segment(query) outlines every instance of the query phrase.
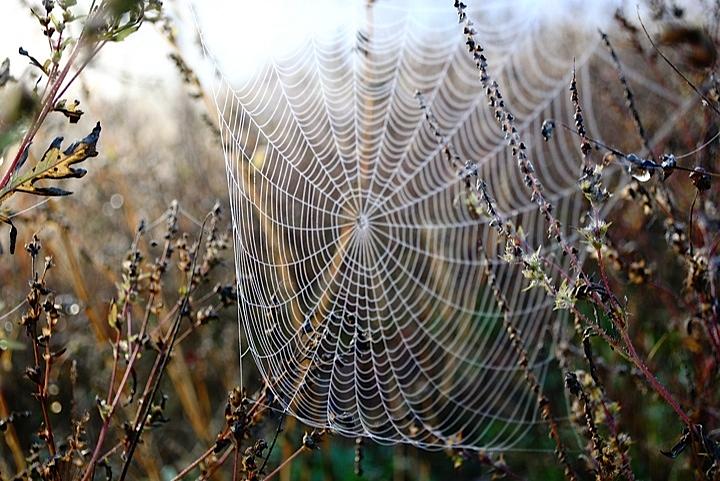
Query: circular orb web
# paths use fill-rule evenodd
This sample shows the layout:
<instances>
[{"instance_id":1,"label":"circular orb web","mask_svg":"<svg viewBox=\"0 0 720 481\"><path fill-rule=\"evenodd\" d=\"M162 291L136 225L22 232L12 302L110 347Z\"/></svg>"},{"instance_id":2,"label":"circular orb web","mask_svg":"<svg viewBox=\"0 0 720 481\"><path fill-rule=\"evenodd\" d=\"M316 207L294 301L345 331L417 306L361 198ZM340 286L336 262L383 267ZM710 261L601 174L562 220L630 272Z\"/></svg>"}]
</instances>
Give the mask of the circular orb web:
<instances>
[{"instance_id":1,"label":"circular orb web","mask_svg":"<svg viewBox=\"0 0 720 481\"><path fill-rule=\"evenodd\" d=\"M528 197L521 177L479 87L478 75L464 48L462 32L451 7L410 9L378 2L351 10L347 21L309 36L300 45L272 61L239 87L223 78L215 93L225 154L235 233L241 328L252 356L279 403L302 421L352 436L367 436L383 443L405 442L432 449L449 446L494 450L513 449L539 420L535 395L529 390L485 274L488 263L512 313L509 320L519 330L529 357L529 367L542 382L549 365L560 322L551 302L540 289L529 289L518 268L498 261L498 240L486 221L472 218L462 201L463 184L457 169L449 164L421 112L414 92L420 90L460 157L478 162L480 177L487 182L502 214L523 227L529 242L552 254L559 247L546 241L544 220ZM507 2L483 2L483 9L471 11L494 76L499 82L549 196L555 201L557 216L568 226L576 225L583 204L574 191L581 161L576 139L560 131L549 144L539 135L544 118L573 118L567 87L574 61L581 88L589 89L589 66L597 40L576 33L572 43L557 33L557 27L507 7ZM591 95L585 95L584 112L593 131Z\"/></svg>"}]
</instances>

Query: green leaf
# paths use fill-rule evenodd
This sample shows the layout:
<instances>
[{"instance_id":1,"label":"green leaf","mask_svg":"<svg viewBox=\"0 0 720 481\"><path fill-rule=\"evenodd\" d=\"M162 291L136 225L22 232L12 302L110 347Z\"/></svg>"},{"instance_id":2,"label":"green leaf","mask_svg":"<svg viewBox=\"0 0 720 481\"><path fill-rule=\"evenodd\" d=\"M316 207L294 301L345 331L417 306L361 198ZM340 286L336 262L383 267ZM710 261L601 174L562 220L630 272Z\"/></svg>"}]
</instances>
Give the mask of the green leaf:
<instances>
[{"instance_id":1,"label":"green leaf","mask_svg":"<svg viewBox=\"0 0 720 481\"><path fill-rule=\"evenodd\" d=\"M125 40L129 36L138 30L141 24L136 24L134 25L125 27L113 33L110 39L111 41L118 42Z\"/></svg>"}]
</instances>

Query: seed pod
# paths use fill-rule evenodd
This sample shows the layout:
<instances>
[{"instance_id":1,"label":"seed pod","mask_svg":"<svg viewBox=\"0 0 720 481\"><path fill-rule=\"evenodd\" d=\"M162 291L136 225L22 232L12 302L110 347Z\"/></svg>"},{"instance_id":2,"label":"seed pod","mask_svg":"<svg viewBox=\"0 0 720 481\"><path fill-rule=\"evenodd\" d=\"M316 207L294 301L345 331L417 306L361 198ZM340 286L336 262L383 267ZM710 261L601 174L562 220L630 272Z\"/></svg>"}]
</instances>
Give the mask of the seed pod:
<instances>
[{"instance_id":1,"label":"seed pod","mask_svg":"<svg viewBox=\"0 0 720 481\"><path fill-rule=\"evenodd\" d=\"M711 187L711 177L703 167L697 166L694 170L689 176L690 179L695 187L701 192L709 190Z\"/></svg>"}]
</instances>

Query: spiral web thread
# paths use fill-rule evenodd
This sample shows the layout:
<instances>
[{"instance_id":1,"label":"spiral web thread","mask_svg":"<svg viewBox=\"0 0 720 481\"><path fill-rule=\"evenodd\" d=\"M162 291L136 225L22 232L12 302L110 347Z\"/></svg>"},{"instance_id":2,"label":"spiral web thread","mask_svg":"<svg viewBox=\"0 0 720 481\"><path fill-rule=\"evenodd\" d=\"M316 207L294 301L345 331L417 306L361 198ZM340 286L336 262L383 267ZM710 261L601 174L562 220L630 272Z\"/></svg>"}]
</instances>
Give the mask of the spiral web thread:
<instances>
[{"instance_id":1,"label":"spiral web thread","mask_svg":"<svg viewBox=\"0 0 720 481\"><path fill-rule=\"evenodd\" d=\"M309 425L387 443L405 442L429 449L449 446L489 450L523 449L520 443L540 420L534 396L523 379L518 350L512 347L484 272L488 263L510 307L512 324L521 333L532 371L542 383L550 367L563 320L540 288L529 290L517 267L498 260L497 239L485 220L474 220L461 200L462 182L456 168L448 164L420 109L414 92L422 92L439 125L462 158L475 160L504 217L523 227L530 245L542 245L545 253L558 252L558 245L546 242L545 223L523 187L522 179L480 90L476 69L467 55L452 7L395 6L379 3L355 3L346 21L330 32L313 35L291 53L274 59L241 86L232 85L219 70L214 92L225 157L233 221L240 304L240 328L262 377L286 411ZM575 186L581 169L577 138L560 131L546 144L539 135L543 118L572 119L573 110L566 87L575 61L589 133L602 138L593 110L591 61L608 62L607 55L597 48L599 36L566 31L514 10L503 0L482 2L482 8L468 10L486 51L492 73L498 80L547 193L565 226L577 226L583 204ZM665 89L628 68L627 77L640 80L663 102L680 102Z\"/></svg>"}]
</instances>

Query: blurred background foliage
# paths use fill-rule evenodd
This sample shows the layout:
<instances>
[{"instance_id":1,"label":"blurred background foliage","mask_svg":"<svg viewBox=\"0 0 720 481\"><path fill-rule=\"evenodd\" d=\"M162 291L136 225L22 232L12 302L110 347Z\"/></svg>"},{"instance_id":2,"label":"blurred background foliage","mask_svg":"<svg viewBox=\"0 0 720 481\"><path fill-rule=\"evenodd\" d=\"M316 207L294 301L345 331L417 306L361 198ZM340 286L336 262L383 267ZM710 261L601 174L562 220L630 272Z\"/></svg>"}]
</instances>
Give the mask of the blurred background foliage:
<instances>
[{"instance_id":1,"label":"blurred background foliage","mask_svg":"<svg viewBox=\"0 0 720 481\"><path fill-rule=\"evenodd\" d=\"M96 439L99 428L95 398L104 391L112 364L111 330L107 322L113 299L117 299L123 264L141 222L147 227L142 246L152 252L152 239L162 240L164 214L173 200L179 200L179 230L196 233L206 213L219 201L225 210L224 225L229 225L224 164L217 134L192 78L173 54L173 24L162 19L144 24L123 29L118 45L109 45L67 91L67 99L79 99L83 115L73 124L62 113L52 112L34 138L29 161L34 164L57 135L65 135L68 142L83 138L100 121L103 127L97 157L85 161L86 177L58 183L74 194L57 199L18 194L1 207L19 229L16 255L8 255L8 226L0 227L0 239L5 251L0 260L0 419L34 407L36 403L24 371L32 356L18 322L31 271L30 259L22 249L36 233L43 245L43 255L52 255L56 264L47 281L63 311L56 335L67 350L49 387L52 422L64 437L72 431L71 413L91 412L87 439ZM239 384L237 316L232 307L175 352L160 390L169 398L163 415L170 421L147 431L139 450L132 478L168 481L209 447L226 424L223 414L228 391ZM279 480L404 480L489 479L495 472L481 453L422 452L412 447L364 444L361 476L354 474L355 441L336 436L325 436L316 450L297 457L280 475ZM672 446L681 433L669 410L610 349L600 342L594 345L610 398L621 402L620 424L632 437L631 456L637 479L680 480L693 477L684 459L670 460L659 452ZM703 345L679 322L685 317L657 299L672 296L651 283L632 284L619 281L635 315L633 334L661 381L690 400L693 395L693 370L701 369ZM37 68L16 52L23 46L40 59L40 53L26 46L43 44L44 35L25 2L18 2L32 28L14 31L17 38L3 40L0 60L10 57L0 68L0 153L7 166L39 105ZM537 427L528 443L538 450L510 452L493 458L493 464L505 463L524 478L540 480L564 479L543 426ZM647 253L666 233L661 225L646 223L638 202L627 202L620 215L612 216L614 239L633 239L634 249ZM16 440L24 452L36 438L38 419L35 415L14 421L0 443L0 474L7 480L20 470ZM288 418L268 464L272 468L288 458L300 444L306 428ZM692 146L715 129L718 122L707 113L683 120L675 145ZM625 110L622 89L607 89L596 95L606 106L607 122L617 122L618 131L633 129ZM652 267L669 288L682 284L683 272L670 255L651 258ZM615 45L624 55L657 69L657 60L650 51L634 50L637 37L625 36ZM126 75L122 69L133 63L141 45L151 45L139 67L158 64L163 77ZM663 119L663 106L644 103L641 95L638 101L650 131ZM548 378L547 391L554 404L563 405L566 394L560 374ZM281 419L275 412L256 428L258 436L270 442ZM233 256L227 252L217 274L219 283L234 279ZM131 18L138 2L129 0L110 2L121 18ZM716 144L703 151L703 164L718 171ZM617 74L605 67L597 72L598 83L615 81ZM697 61L682 44L674 53L677 61ZM77 362L77 382L71 393L68 381L73 363ZM256 374L246 374L248 387L263 388ZM686 189L681 204L688 207L695 192ZM214 479L231 479L230 469L220 469ZM681 95L692 95L679 82L671 81ZM694 79L705 78L706 69L691 70ZM705 367L714 372L708 383L716 382L717 368ZM584 450L571 448L570 455L577 458ZM717 405L709 415L718 420ZM569 430L564 435L571 440L577 435Z\"/></svg>"}]
</instances>

